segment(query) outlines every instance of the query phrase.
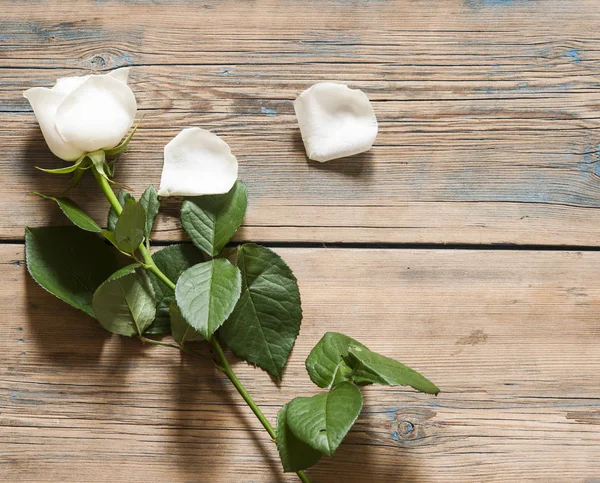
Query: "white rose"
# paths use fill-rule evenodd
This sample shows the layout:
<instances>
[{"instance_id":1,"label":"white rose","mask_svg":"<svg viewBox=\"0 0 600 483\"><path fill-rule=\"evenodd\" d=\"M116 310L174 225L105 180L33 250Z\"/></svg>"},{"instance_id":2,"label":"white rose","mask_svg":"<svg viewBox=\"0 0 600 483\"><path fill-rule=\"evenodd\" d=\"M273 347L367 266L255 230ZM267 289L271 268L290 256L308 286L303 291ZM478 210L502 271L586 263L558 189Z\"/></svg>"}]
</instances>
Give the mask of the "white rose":
<instances>
[{"instance_id":1,"label":"white rose","mask_svg":"<svg viewBox=\"0 0 600 483\"><path fill-rule=\"evenodd\" d=\"M127 133L133 123L137 108L135 96L127 84L129 67L113 71L106 75L93 75L78 77L59 78L53 88L35 87L24 92L24 96L30 102L49 148L57 156L67 161L76 160L86 153L115 147Z\"/></svg>"}]
</instances>

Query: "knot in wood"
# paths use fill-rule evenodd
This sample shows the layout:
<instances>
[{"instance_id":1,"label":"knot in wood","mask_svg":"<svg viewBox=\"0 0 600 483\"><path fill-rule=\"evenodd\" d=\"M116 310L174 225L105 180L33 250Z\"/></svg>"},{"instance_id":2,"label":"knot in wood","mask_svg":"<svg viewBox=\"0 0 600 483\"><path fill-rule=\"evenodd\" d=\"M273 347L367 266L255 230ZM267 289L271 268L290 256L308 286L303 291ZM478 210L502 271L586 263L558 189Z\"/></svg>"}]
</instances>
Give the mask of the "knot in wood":
<instances>
[{"instance_id":1,"label":"knot in wood","mask_svg":"<svg viewBox=\"0 0 600 483\"><path fill-rule=\"evenodd\" d=\"M400 438L406 439L413 438L416 436L414 424L409 421L400 421L398 424L398 428L397 432Z\"/></svg>"}]
</instances>

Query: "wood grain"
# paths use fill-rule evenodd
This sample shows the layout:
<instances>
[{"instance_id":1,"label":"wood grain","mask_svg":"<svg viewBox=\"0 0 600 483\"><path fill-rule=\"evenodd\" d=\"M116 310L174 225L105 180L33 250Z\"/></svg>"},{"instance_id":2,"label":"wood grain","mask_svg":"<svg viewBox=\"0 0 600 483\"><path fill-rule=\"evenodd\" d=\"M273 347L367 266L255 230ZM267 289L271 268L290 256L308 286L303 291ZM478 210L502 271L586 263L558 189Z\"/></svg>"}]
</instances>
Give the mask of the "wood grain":
<instances>
[{"instance_id":1,"label":"wood grain","mask_svg":"<svg viewBox=\"0 0 600 483\"><path fill-rule=\"evenodd\" d=\"M325 459L309 473L315 482L595 481L600 471L600 378L600 350L597 308L600 301L600 252L538 251L278 249L299 277L305 315L301 332L279 388L261 371L238 362L235 370L273 422L280 406L294 396L316 392L303 367L305 356L325 331L344 331L378 351L401 360L423 372L442 388L437 398L402 388L366 388L365 408L352 432L333 459ZM26 276L22 246L8 244L0 246L0 275L7 288L0 295L0 316L3 320L0 353L0 471L5 481L78 481L258 482L297 481L281 474L274 446L232 387L206 361L184 358L167 348L143 347L135 340L110 337L94 321L54 299Z\"/></svg>"},{"instance_id":2,"label":"wood grain","mask_svg":"<svg viewBox=\"0 0 600 483\"><path fill-rule=\"evenodd\" d=\"M316 392L302 365L310 349L326 331L342 331L418 369L443 389L437 399L402 388L366 388L364 411L340 450L308 472L314 482L414 482L597 481L600 474L600 331L598 327L600 240L600 9L596 0L331 0L233 1L140 0L0 1L0 187L0 276L4 283L0 304L0 480L17 482L296 482L283 474L273 444L228 382L206 362L106 334L94 321L54 299L27 277L23 261L23 227L65 223L56 206L26 194L32 191L60 194L67 180L39 174L32 166L55 167L62 164L48 152L22 90L34 86L51 86L57 77L102 72L128 65L143 124L117 169L117 178L140 194L148 182L159 183L163 146L184 127L198 125L222 135L239 158L241 178L248 183L251 206L238 240L281 242L415 244L415 249L278 248L300 279L305 319L281 386L261 371L238 362L235 369L272 422L282 404L296 396ZM379 119L380 133L370 153L324 164L306 161L291 102L301 91L318 81L339 81L367 92ZM418 248L423 243L550 245L593 247L589 250L437 250ZM179 200L166 200L153 237L158 242L184 238L178 220ZM72 196L101 222L107 213L92 180L86 178Z\"/></svg>"},{"instance_id":3,"label":"wood grain","mask_svg":"<svg viewBox=\"0 0 600 483\"><path fill-rule=\"evenodd\" d=\"M0 126L4 161L0 166L3 202L0 208L0 238L22 240L24 224L47 225L50 207L25 193L35 189L59 194L66 180L39 176L32 165L61 165L47 152L28 103L20 94L27 87L53 84L56 77L106 71L121 66L132 66L132 84L145 122L118 171L118 179L140 193L148 182L159 182L163 146L183 127L199 124L223 136L240 160L240 176L248 182L252 206L239 239L299 242L462 243L488 244L495 243L597 246L600 235L599 161L600 11L595 0L508 0L320 1L192 2L191 1L132 1L4 2L0 30ZM292 107L292 100L312 83L325 80L344 82L368 92L380 122L380 133L370 153L321 165L306 160ZM160 220L154 237L160 241L182 238L175 203ZM91 199L97 195L88 182L76 196ZM100 221L105 208L86 204Z\"/></svg>"}]
</instances>

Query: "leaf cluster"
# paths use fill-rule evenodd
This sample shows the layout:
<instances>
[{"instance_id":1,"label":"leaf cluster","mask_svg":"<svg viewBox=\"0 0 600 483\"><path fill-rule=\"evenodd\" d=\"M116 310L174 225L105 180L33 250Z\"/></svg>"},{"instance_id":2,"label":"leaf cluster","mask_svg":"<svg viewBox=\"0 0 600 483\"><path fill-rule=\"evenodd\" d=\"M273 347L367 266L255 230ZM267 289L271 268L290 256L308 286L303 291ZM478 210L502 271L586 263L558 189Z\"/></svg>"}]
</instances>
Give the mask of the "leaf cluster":
<instances>
[{"instance_id":1,"label":"leaf cluster","mask_svg":"<svg viewBox=\"0 0 600 483\"><path fill-rule=\"evenodd\" d=\"M75 227L26 228L26 255L29 272L40 285L65 302L97 319L102 327L115 334L132 337L170 334L181 348L187 343L217 338L237 355L280 379L299 333L302 317L301 299L297 281L291 269L279 255L269 248L252 243L239 244L233 256L225 249L243 222L248 202L247 186L239 180L227 194L184 198L181 210L181 223L192 243L171 245L149 255L150 233L161 205L156 192L151 185L138 200L122 189L108 214L106 230L102 228L71 199L37 194L54 201ZM419 373L396 361L372 351L356 340L341 333L325 333L306 359L306 368L311 381L324 390L312 396L294 398L281 409L277 418L276 443L285 471L298 471L312 466L324 455L332 456L359 416L363 403L361 387L370 384L394 386L405 385L426 393L437 394L439 389Z\"/></svg>"},{"instance_id":2,"label":"leaf cluster","mask_svg":"<svg viewBox=\"0 0 600 483\"><path fill-rule=\"evenodd\" d=\"M305 364L309 377L317 386L329 390L310 397L298 397L293 399L280 410L277 423L277 440L279 453L285 471L295 472L309 467L316 463L322 455L331 456L341 443L361 412L363 401L359 387L370 384L394 386L405 385L429 394L439 394L439 389L422 375L399 362L372 351L358 341L341 333L328 332L315 346L307 358Z\"/></svg>"}]
</instances>

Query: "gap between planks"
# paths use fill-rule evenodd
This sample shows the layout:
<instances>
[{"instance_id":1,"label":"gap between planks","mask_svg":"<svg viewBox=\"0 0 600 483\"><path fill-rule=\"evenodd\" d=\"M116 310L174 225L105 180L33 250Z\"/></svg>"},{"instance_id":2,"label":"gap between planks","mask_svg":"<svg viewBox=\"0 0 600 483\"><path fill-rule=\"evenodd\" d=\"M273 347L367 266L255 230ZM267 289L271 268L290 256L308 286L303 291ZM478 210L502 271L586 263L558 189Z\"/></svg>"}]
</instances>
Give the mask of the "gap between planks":
<instances>
[{"instance_id":1,"label":"gap between planks","mask_svg":"<svg viewBox=\"0 0 600 483\"><path fill-rule=\"evenodd\" d=\"M541 251L564 252L600 252L600 246L574 245L547 245L525 244L521 245L509 244L455 244L433 243L377 243L343 242L336 243L326 242L284 242L257 240L244 240L226 244L225 249L235 248L245 243L255 243L270 248L329 249L374 250L448 250L487 251ZM187 244L192 243L186 240L152 241L153 248L159 248L177 244ZM0 239L0 245L24 245L24 239Z\"/></svg>"}]
</instances>

